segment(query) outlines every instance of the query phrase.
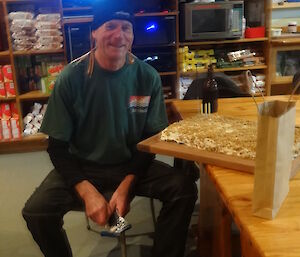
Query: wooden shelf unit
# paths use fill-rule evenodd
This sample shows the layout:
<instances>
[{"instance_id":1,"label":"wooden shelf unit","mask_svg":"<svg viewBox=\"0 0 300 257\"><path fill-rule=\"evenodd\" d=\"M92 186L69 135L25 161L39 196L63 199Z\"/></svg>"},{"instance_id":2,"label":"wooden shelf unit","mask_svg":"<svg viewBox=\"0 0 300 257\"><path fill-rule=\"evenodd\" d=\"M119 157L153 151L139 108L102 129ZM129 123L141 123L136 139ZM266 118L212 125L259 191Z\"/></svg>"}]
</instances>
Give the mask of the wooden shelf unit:
<instances>
[{"instance_id":1,"label":"wooden shelf unit","mask_svg":"<svg viewBox=\"0 0 300 257\"><path fill-rule=\"evenodd\" d=\"M227 39L225 40L208 40L196 41L184 42L182 41L178 42L179 47L183 47L187 46L194 50L202 50L212 49L216 50L225 49L235 49L240 50L253 47L261 52L265 60L263 65L249 66L226 68L219 69L215 67L214 72L223 72L228 73L231 75L235 75L235 72L238 76L242 72L247 70L256 71L265 75L266 77L265 85L266 89L266 94L268 94L268 80L267 75L269 72L269 42L270 44L269 27L270 23L269 23L271 7L271 0L261 0L264 4L264 9L265 13L263 22L266 28L266 32L264 37L254 38ZM183 77L188 76L194 77L198 73L206 73L208 69L204 69L196 72L182 72L179 70L179 75ZM250 0L245 0L244 3L250 2Z\"/></svg>"},{"instance_id":2,"label":"wooden shelf unit","mask_svg":"<svg viewBox=\"0 0 300 257\"><path fill-rule=\"evenodd\" d=\"M7 51L0 51L0 59L1 65L10 64L11 66L13 76L13 80L16 92L16 96L2 99L0 99L0 102L15 102L18 110L19 122L21 129L21 134L23 130L23 117L28 113L23 113L23 102L28 101L33 101L31 102L40 101L45 102L49 98L49 94L43 94L39 91L32 91L24 94L20 94L21 88L17 75L19 70L16 66L16 57L21 58L30 55L59 55L66 61L66 49L39 50L14 51L13 46L8 17L8 13L16 10L21 12L23 4L29 4L34 6L38 9L39 5L43 7L48 6L55 12L59 12L62 18L62 5L61 0L54 0L50 1L40 0L1 0L0 4L1 6L1 11L0 15L4 17L2 24L6 26L1 26L1 33L7 35ZM45 135L37 135L19 139L18 140L0 141L0 153L7 152L31 151L36 150L44 150L46 144ZM65 46L65 37L63 32L63 43ZM24 104L30 106L31 103Z\"/></svg>"},{"instance_id":3,"label":"wooden shelf unit","mask_svg":"<svg viewBox=\"0 0 300 257\"><path fill-rule=\"evenodd\" d=\"M169 92L173 95L170 97L174 98L178 97L178 92L179 71L177 67L177 54L179 46L179 21L178 0L168 0L167 3L168 7L168 11L154 12L142 12L144 13L139 12L134 14L134 18L139 19L143 17L162 17L175 16L175 42L170 43L162 45L163 44L141 45L138 46L134 45L132 46L133 53L138 52L136 53L143 51L143 49L147 49L152 48L154 52L160 49L166 49L170 50L170 52L174 53L174 60L176 68L172 70L166 71L158 71L159 75L160 75L165 89L170 87L171 89ZM165 88L164 84L167 80L167 85Z\"/></svg>"},{"instance_id":4,"label":"wooden shelf unit","mask_svg":"<svg viewBox=\"0 0 300 257\"><path fill-rule=\"evenodd\" d=\"M293 88L292 84L293 76L288 75L288 76L283 75L279 77L280 72L277 72L276 64L278 60L276 55L280 52L296 51L300 51L300 28L298 23L298 33L288 33L288 26L281 26L282 30L281 36L277 37L270 37L268 48L269 55L268 70L268 86L270 94L290 94ZM270 3L269 14L269 23L271 24L272 13L283 10L286 11L283 13L287 14L289 10L294 11L296 10L300 12L300 2L285 2L282 4L274 4ZM289 17L281 17L285 20L288 18L293 19ZM300 61L300 56L297 60Z\"/></svg>"},{"instance_id":5,"label":"wooden shelf unit","mask_svg":"<svg viewBox=\"0 0 300 257\"><path fill-rule=\"evenodd\" d=\"M169 0L172 6L171 12L166 13L162 12L144 13L136 13L134 17L161 16L176 16L176 40L175 44L164 46L174 48L177 53L179 48L184 46L201 47L226 45L243 44L254 44L259 43L264 54L266 61L265 65L254 66L233 68L215 69L216 72L238 72L246 70L262 70L266 75L266 91L269 96L272 83L283 87L285 83L290 83L291 78L289 78L284 81L271 82L272 73L271 75L272 58L272 47L276 45L288 45L299 44L298 39L295 38L291 39L270 39L270 29L271 14L272 10L281 9L291 9L300 7L300 3L286 3L282 6L277 5L273 5L271 0L263 0L265 4L265 14L266 36L261 38L252 38L232 40L216 40L196 42L180 42L179 37L179 23L178 6L179 4L177 0ZM181 75L186 76L188 75L193 76L198 73L206 72L206 70L195 72L190 72L184 73L180 72L179 64L176 71L159 72L160 76L175 81L172 85L175 93L174 97L178 98L179 94L179 78ZM26 101L43 100L47 99L50 95L45 95L40 92L35 91L30 93L17 95L15 99L0 99L0 101L11 101L16 100L19 109L20 117L22 117L21 104ZM12 51L11 42L8 50L0 52L0 58L10 58L12 64L15 56L29 55L34 54L51 54L51 52L41 52L29 51L28 53L23 51ZM7 13L6 5L12 3L16 4L29 3L37 4L47 2L44 0L1 0L4 9ZM92 22L93 18L89 17L83 18L62 19L62 24L87 23ZM90 7L61 8L61 13L64 11L70 11L89 10ZM20 140L19 142L34 140L38 140L37 138L33 139L30 137L25 140ZM10 141L4 143L0 143L0 145L9 145ZM9 31L7 20L5 30ZM175 58L178 65L178 53ZM61 53L67 54L64 48ZM10 33L8 33L9 41L10 43ZM58 2L62 0L54 0ZM13 81L17 81L15 77ZM20 121L22 123L21 118Z\"/></svg>"}]
</instances>

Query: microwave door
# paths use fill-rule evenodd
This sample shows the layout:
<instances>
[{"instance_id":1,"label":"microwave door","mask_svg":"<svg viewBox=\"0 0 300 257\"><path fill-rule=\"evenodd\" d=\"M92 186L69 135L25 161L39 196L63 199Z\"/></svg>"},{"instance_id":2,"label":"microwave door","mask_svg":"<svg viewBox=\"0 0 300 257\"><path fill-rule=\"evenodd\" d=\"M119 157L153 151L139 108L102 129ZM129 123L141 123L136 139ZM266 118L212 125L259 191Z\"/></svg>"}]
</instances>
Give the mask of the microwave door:
<instances>
[{"instance_id":1,"label":"microwave door","mask_svg":"<svg viewBox=\"0 0 300 257\"><path fill-rule=\"evenodd\" d=\"M227 32L230 25L229 16L230 9L218 9L192 10L191 20L191 34L194 39L215 39L222 38L226 37Z\"/></svg>"},{"instance_id":2,"label":"microwave door","mask_svg":"<svg viewBox=\"0 0 300 257\"><path fill-rule=\"evenodd\" d=\"M233 10L231 9L232 10L228 10L228 17L227 15L228 19L226 20L227 26L227 30L230 34L232 30L233 18Z\"/></svg>"}]
</instances>

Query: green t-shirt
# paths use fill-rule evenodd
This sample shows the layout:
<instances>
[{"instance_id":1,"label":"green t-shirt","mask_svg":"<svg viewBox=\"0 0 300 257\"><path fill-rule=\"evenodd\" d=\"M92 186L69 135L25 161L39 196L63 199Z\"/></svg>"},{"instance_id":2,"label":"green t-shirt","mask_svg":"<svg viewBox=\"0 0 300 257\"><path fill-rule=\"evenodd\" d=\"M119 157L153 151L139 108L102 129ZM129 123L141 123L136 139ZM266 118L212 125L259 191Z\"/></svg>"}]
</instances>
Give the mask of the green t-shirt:
<instances>
[{"instance_id":1,"label":"green t-shirt","mask_svg":"<svg viewBox=\"0 0 300 257\"><path fill-rule=\"evenodd\" d=\"M140 60L136 59L133 64L125 64L120 70L113 72L102 69L95 60L92 76L87 76L87 69L89 58L67 65L57 80L48 104L47 110L42 124L41 131L56 139L70 142L70 152L80 158L93 161L103 165L110 164L117 164L129 161L136 148L136 144L147 136L157 133L167 126L167 119L161 85L161 80L155 69Z\"/></svg>"}]
</instances>

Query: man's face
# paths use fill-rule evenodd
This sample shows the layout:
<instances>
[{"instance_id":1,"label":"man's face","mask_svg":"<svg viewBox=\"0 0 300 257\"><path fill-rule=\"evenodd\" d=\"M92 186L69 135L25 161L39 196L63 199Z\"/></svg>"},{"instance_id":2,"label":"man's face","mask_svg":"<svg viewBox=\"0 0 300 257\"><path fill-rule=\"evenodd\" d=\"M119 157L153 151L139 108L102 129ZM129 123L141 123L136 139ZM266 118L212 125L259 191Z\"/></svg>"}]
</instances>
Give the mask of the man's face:
<instances>
[{"instance_id":1,"label":"man's face","mask_svg":"<svg viewBox=\"0 0 300 257\"><path fill-rule=\"evenodd\" d=\"M110 20L92 32L92 37L96 40L97 50L102 54L100 55L113 61L118 60L125 60L127 52L131 48L133 41L133 31L132 24L125 20Z\"/></svg>"}]
</instances>

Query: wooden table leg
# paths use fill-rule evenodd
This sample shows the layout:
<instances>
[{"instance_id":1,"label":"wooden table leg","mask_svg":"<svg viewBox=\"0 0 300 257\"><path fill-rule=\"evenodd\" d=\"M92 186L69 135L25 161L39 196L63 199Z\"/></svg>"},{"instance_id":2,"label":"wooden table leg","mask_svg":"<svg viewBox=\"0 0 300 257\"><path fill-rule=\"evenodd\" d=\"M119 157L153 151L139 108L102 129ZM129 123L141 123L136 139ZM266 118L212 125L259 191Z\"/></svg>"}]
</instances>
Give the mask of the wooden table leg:
<instances>
[{"instance_id":1,"label":"wooden table leg","mask_svg":"<svg viewBox=\"0 0 300 257\"><path fill-rule=\"evenodd\" d=\"M258 251L257 247L254 247L252 241L250 239L243 230L240 233L241 249L241 253L242 257L255 257L262 256L262 254Z\"/></svg>"},{"instance_id":2,"label":"wooden table leg","mask_svg":"<svg viewBox=\"0 0 300 257\"><path fill-rule=\"evenodd\" d=\"M200 170L200 205L198 225L198 250L199 256L204 257L228 257L232 256L231 251L231 227L232 219L230 214L220 198L217 193L214 185L207 174L205 170Z\"/></svg>"}]
</instances>

